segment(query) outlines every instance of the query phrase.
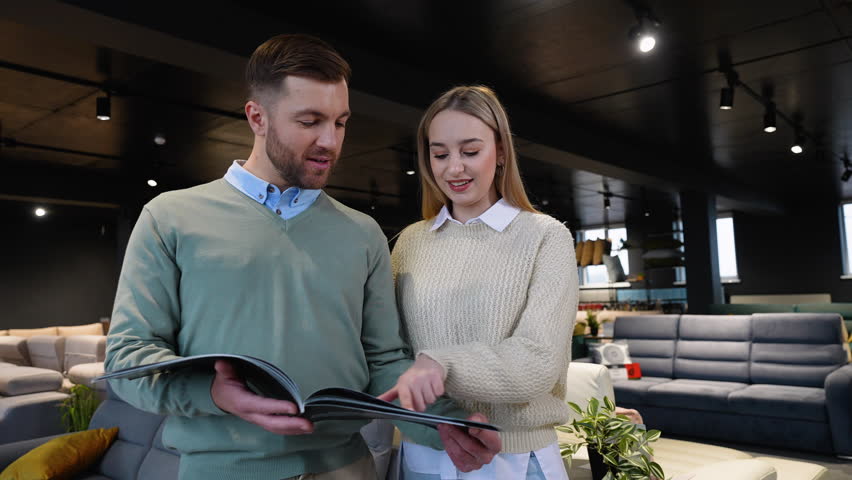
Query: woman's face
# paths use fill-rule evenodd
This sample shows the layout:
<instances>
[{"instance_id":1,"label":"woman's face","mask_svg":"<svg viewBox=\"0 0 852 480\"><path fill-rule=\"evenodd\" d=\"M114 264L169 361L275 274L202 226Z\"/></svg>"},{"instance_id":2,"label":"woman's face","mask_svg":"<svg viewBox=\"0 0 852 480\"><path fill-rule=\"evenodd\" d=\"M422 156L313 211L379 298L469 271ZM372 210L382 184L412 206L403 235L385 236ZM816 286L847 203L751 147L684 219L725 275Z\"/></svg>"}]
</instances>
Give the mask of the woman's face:
<instances>
[{"instance_id":1,"label":"woman's face","mask_svg":"<svg viewBox=\"0 0 852 480\"><path fill-rule=\"evenodd\" d=\"M499 199L494 180L497 163L503 163L503 156L496 141L494 131L486 124L474 116L454 110L444 110L436 115L429 126L428 135L430 158L430 164L434 178L441 190L451 200L453 216L458 220L463 222L481 215Z\"/></svg>"}]
</instances>

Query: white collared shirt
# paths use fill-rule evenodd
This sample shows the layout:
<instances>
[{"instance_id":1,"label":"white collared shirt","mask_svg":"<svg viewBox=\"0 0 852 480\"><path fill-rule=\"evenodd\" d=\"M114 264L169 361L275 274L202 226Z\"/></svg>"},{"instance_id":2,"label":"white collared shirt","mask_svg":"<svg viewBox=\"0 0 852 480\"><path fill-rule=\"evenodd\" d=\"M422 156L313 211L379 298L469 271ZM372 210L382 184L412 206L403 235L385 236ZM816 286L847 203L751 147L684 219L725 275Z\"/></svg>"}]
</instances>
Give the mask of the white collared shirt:
<instances>
[{"instance_id":1,"label":"white collared shirt","mask_svg":"<svg viewBox=\"0 0 852 480\"><path fill-rule=\"evenodd\" d=\"M463 225L468 225L478 223L484 223L496 231L501 232L509 225L520 212L520 209L511 205L502 198L479 216L466 221ZM445 222L450 221L462 226L462 223L453 218L446 206L443 206L435 219L430 231L438 230Z\"/></svg>"},{"instance_id":2,"label":"white collared shirt","mask_svg":"<svg viewBox=\"0 0 852 480\"><path fill-rule=\"evenodd\" d=\"M549 480L569 480L557 442L530 453L501 453L495 456L491 462L472 472L462 472L456 469L449 456L445 451L433 449L429 447L403 441L402 450L402 460L407 471L425 474L440 475L441 480L492 480L496 479L521 480L526 478L531 453L535 454L545 478Z\"/></svg>"}]
</instances>

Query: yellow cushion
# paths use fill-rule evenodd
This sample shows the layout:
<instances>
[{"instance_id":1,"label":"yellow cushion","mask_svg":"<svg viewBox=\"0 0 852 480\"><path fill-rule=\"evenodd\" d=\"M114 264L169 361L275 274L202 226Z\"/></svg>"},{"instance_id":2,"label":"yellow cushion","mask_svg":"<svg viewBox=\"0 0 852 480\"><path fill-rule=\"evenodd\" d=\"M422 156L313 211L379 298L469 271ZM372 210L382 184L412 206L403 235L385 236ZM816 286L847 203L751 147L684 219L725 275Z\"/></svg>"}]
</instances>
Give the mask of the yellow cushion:
<instances>
[{"instance_id":1,"label":"yellow cushion","mask_svg":"<svg viewBox=\"0 0 852 480\"><path fill-rule=\"evenodd\" d=\"M94 323L85 325L73 326L61 326L57 327L58 335L61 336L84 335L104 335L103 327L101 323Z\"/></svg>"},{"instance_id":2,"label":"yellow cushion","mask_svg":"<svg viewBox=\"0 0 852 480\"><path fill-rule=\"evenodd\" d=\"M110 446L117 436L118 428L89 430L71 434L56 438L32 450L9 465L0 475L0 480L36 480L69 479L82 472L99 459Z\"/></svg>"},{"instance_id":3,"label":"yellow cushion","mask_svg":"<svg viewBox=\"0 0 852 480\"><path fill-rule=\"evenodd\" d=\"M605 239L598 239L594 241L592 260L591 258L591 265L600 265L603 263L602 258L605 252L606 247L607 243ZM606 253L609 254L608 250Z\"/></svg>"},{"instance_id":4,"label":"yellow cushion","mask_svg":"<svg viewBox=\"0 0 852 480\"><path fill-rule=\"evenodd\" d=\"M580 266L583 267L588 266L592 261L594 250L594 241L587 241L589 240L583 242L582 252L582 256L580 262Z\"/></svg>"}]
</instances>

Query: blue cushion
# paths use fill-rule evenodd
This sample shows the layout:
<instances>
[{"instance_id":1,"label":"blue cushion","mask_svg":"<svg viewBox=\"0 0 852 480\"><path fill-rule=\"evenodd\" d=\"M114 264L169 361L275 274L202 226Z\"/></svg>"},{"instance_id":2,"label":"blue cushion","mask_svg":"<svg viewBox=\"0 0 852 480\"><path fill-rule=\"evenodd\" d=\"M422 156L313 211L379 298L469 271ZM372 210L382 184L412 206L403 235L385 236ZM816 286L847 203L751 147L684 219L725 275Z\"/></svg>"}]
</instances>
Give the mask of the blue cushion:
<instances>
[{"instance_id":1,"label":"blue cushion","mask_svg":"<svg viewBox=\"0 0 852 480\"><path fill-rule=\"evenodd\" d=\"M741 316L683 315L680 321L679 332L680 338L677 343L676 356L674 363L674 377L678 378L749 383L749 357L751 342L751 316Z\"/></svg>"},{"instance_id":2,"label":"blue cushion","mask_svg":"<svg viewBox=\"0 0 852 480\"><path fill-rule=\"evenodd\" d=\"M729 403L736 412L744 415L748 415L827 422L825 390L821 388L801 387L781 385L761 385L751 385L743 389L732 392L729 397Z\"/></svg>"},{"instance_id":3,"label":"blue cushion","mask_svg":"<svg viewBox=\"0 0 852 480\"><path fill-rule=\"evenodd\" d=\"M746 388L748 385L744 383L683 379L679 379L653 386L646 392L644 399L647 403L654 406L698 410L705 410L719 412L729 412L733 411L728 401L728 397L732 392Z\"/></svg>"},{"instance_id":4,"label":"blue cushion","mask_svg":"<svg viewBox=\"0 0 852 480\"><path fill-rule=\"evenodd\" d=\"M617 404L623 404L640 405L644 403L644 396L648 389L655 385L671 381L671 378L649 377L644 376L640 379L634 380L621 380L613 382L613 385Z\"/></svg>"},{"instance_id":5,"label":"blue cushion","mask_svg":"<svg viewBox=\"0 0 852 480\"><path fill-rule=\"evenodd\" d=\"M673 378L673 362L678 331L679 315L643 315L616 318L614 329L614 337L619 340L626 339L629 346L629 352L632 360L640 364L644 375L654 377Z\"/></svg>"},{"instance_id":6,"label":"blue cushion","mask_svg":"<svg viewBox=\"0 0 852 480\"><path fill-rule=\"evenodd\" d=\"M848 360L847 354L843 347L841 319L838 314L800 314L754 314L753 319L753 340L750 367L751 382L757 384L773 384L820 388L824 386L826 376L840 366L846 364Z\"/></svg>"}]
</instances>

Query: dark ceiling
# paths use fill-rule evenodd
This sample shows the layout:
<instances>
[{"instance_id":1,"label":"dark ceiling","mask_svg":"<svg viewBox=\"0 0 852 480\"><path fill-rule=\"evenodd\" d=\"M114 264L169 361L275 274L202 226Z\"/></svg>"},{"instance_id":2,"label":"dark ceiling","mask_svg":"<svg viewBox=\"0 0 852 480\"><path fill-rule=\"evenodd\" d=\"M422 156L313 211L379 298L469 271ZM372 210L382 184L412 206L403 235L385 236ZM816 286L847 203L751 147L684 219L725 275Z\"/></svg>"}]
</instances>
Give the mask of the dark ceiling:
<instances>
[{"instance_id":1,"label":"dark ceiling","mask_svg":"<svg viewBox=\"0 0 852 480\"><path fill-rule=\"evenodd\" d=\"M558 217L579 226L604 223L602 191L605 183L614 194L609 222L641 215L647 204L654 213L671 217L681 190L700 190L718 195L718 208L780 213L800 203L829 203L852 197L852 186L840 181L843 154L852 149L852 0L653 1L597 0L485 0L464 2L365 0L342 2L150 2L68 1L13 1L0 15L0 120L2 124L4 177L0 182L0 199L39 197L117 204L156 193L143 182L156 168L162 188L176 188L220 177L231 160L247 156L253 138L242 117L241 66L256 45L275 33L302 32L317 34L334 44L354 66L352 106L355 114L347 132L344 159L330 181L329 193L374 215L391 231L417 218L417 179L403 173L411 159L413 129L420 111L440 92L459 83L485 83L495 88L507 105L518 141L524 176L534 200ZM636 22L633 6L645 5L662 22L657 49L641 55L626 36ZM776 103L779 114L798 122L808 135L805 153L795 156L789 150L795 131L780 118L777 133L762 133L763 106L746 92L747 88ZM733 110L719 111L719 91L726 84L719 60L728 58L745 86L737 88ZM95 101L104 88L112 91L112 121L95 120ZM166 146L156 146L152 140L158 132L167 138Z\"/></svg>"}]
</instances>

